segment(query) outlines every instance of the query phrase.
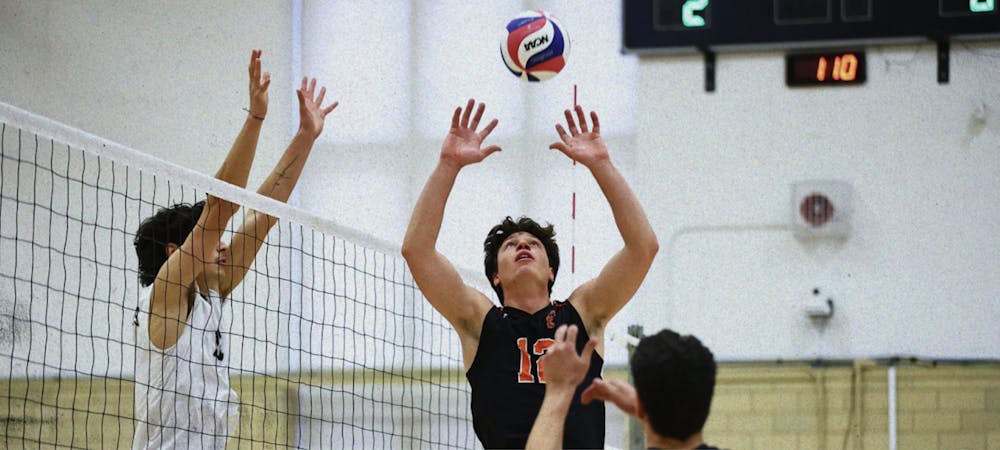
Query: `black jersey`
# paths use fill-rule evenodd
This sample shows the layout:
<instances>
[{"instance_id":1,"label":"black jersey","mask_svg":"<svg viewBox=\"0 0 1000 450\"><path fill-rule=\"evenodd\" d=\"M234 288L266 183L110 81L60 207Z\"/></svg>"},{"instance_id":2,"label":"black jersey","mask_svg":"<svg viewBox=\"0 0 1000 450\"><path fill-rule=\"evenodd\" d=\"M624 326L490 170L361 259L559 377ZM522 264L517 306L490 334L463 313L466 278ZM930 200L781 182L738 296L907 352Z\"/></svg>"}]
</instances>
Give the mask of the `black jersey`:
<instances>
[{"instance_id":1,"label":"black jersey","mask_svg":"<svg viewBox=\"0 0 1000 450\"><path fill-rule=\"evenodd\" d=\"M589 337L580 315L569 302L555 302L532 315L511 307L495 307L488 312L484 320L476 356L467 374L472 393L471 406L474 430L485 448L524 448L534 422L542 403L545 391L544 372L538 373L538 359L554 341L555 329L564 324L577 325L580 331L577 336L577 350L581 352ZM580 404L580 393L602 374L603 359L594 351L586 378L576 390L566 421L563 444L565 448L603 448L605 433L605 410L603 402L597 401L587 405Z\"/></svg>"}]
</instances>

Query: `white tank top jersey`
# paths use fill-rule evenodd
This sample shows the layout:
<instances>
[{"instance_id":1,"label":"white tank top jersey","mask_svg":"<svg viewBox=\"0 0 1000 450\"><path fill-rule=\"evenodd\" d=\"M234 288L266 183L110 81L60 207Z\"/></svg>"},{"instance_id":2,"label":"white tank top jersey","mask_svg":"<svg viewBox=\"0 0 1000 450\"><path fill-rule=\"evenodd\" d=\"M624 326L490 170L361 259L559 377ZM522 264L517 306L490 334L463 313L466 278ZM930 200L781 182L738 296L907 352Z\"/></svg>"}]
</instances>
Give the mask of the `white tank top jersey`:
<instances>
[{"instance_id":1,"label":"white tank top jersey","mask_svg":"<svg viewBox=\"0 0 1000 450\"><path fill-rule=\"evenodd\" d=\"M136 312L135 330L136 334L135 405L134 413L136 424L132 449L209 448L224 449L229 436L236 431L239 421L239 405L237 396L230 386L226 337L221 331L222 301L216 292L199 293L196 297L186 325L177 343L169 349L162 350L153 346L148 336L149 291L144 292L146 304Z\"/></svg>"}]
</instances>

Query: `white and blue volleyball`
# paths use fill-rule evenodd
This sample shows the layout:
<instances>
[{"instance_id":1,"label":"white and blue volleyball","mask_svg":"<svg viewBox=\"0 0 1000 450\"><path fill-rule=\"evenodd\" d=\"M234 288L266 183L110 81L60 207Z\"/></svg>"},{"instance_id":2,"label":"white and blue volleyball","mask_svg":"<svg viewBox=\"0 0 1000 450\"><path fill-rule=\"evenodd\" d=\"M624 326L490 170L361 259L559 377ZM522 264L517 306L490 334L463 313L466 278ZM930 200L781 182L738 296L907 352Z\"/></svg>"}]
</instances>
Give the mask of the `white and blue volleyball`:
<instances>
[{"instance_id":1,"label":"white and blue volleyball","mask_svg":"<svg viewBox=\"0 0 1000 450\"><path fill-rule=\"evenodd\" d=\"M528 81L543 81L554 76L564 68L570 47L569 37L562 25L550 14L541 10L529 10L521 13L508 22L500 46L503 59L507 67L515 76Z\"/></svg>"}]
</instances>

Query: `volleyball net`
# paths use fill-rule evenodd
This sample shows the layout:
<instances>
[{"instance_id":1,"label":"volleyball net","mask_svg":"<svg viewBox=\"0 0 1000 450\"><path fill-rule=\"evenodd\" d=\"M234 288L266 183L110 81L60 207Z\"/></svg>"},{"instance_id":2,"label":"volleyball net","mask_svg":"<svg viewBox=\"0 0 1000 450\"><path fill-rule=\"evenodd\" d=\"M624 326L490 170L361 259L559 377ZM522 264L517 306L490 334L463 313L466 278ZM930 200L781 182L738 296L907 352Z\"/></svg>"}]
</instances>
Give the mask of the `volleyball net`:
<instances>
[{"instance_id":1,"label":"volleyball net","mask_svg":"<svg viewBox=\"0 0 1000 450\"><path fill-rule=\"evenodd\" d=\"M449 325L421 296L397 247L264 197L0 103L0 184L0 438L4 447L130 448L135 426L133 396L136 365L136 314L149 292L139 285L134 236L141 221L165 206L203 201L208 193L243 205L222 239L229 239L250 208L279 218L242 283L224 302L221 328L228 338L225 348L233 389L237 392L240 421L227 447L388 448L435 447L471 448L478 446L470 421L468 386L463 376L460 343Z\"/></svg>"}]
</instances>

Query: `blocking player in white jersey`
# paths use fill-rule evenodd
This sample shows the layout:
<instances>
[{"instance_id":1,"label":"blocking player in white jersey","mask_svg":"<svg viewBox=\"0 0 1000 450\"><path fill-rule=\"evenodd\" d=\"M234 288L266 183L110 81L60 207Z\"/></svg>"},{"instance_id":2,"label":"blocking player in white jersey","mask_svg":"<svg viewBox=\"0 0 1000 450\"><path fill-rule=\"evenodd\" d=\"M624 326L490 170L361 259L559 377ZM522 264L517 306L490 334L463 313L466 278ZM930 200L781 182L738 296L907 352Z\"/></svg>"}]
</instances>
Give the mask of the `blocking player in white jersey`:
<instances>
[{"instance_id":1,"label":"blocking player in white jersey","mask_svg":"<svg viewBox=\"0 0 1000 450\"><path fill-rule=\"evenodd\" d=\"M225 336L221 323L222 303L243 279L277 218L250 209L229 244L222 242L222 233L240 205L209 195L205 201L163 208L139 225L134 242L139 261L139 277L141 285L149 287L148 301L137 309L135 324L137 347L135 397L136 428L132 448L223 448L238 426L238 400L230 385ZM339 103L322 107L326 87L315 92L316 79L304 79L298 92L300 126L278 163L257 192L283 202L287 200L298 180L315 141L322 132L325 118ZM244 125L215 178L242 187L246 186L262 124L267 114L269 74L261 70L261 50L253 50L249 66L249 110Z\"/></svg>"}]
</instances>

